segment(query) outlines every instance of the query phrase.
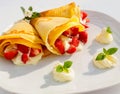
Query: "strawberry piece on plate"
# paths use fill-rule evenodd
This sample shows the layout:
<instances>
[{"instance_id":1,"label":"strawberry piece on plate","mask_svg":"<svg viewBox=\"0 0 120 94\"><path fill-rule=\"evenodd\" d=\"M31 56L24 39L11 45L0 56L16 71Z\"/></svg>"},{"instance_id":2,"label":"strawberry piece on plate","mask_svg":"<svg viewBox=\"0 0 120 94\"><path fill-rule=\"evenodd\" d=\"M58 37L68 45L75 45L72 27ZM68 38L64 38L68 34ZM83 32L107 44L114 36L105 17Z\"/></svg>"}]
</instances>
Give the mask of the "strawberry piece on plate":
<instances>
[{"instance_id":1,"label":"strawberry piece on plate","mask_svg":"<svg viewBox=\"0 0 120 94\"><path fill-rule=\"evenodd\" d=\"M85 31L81 32L79 32L79 40L85 44L87 42L88 38L88 33Z\"/></svg>"},{"instance_id":2,"label":"strawberry piece on plate","mask_svg":"<svg viewBox=\"0 0 120 94\"><path fill-rule=\"evenodd\" d=\"M32 57L33 57L39 54L41 51L40 49L32 48L31 48L29 56Z\"/></svg>"},{"instance_id":3,"label":"strawberry piece on plate","mask_svg":"<svg viewBox=\"0 0 120 94\"><path fill-rule=\"evenodd\" d=\"M19 44L17 46L19 51L23 53L27 53L26 54L29 52L29 48L26 46Z\"/></svg>"},{"instance_id":4,"label":"strawberry piece on plate","mask_svg":"<svg viewBox=\"0 0 120 94\"><path fill-rule=\"evenodd\" d=\"M22 60L25 65L28 60L28 55L23 53L21 59Z\"/></svg>"},{"instance_id":5,"label":"strawberry piece on plate","mask_svg":"<svg viewBox=\"0 0 120 94\"><path fill-rule=\"evenodd\" d=\"M7 52L4 52L4 57L9 60L13 59L18 53L19 52L15 49Z\"/></svg>"},{"instance_id":6,"label":"strawberry piece on plate","mask_svg":"<svg viewBox=\"0 0 120 94\"><path fill-rule=\"evenodd\" d=\"M55 43L55 45L62 55L63 53L64 55L65 51L64 45L62 41L63 40L58 39L57 39Z\"/></svg>"}]
</instances>

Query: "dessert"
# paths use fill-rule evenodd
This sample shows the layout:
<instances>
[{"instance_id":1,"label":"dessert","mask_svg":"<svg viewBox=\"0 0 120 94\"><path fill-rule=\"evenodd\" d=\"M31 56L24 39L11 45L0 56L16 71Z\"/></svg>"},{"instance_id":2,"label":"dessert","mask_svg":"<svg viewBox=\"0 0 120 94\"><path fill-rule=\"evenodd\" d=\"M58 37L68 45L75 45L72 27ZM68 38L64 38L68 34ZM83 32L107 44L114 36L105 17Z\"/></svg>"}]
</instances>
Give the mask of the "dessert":
<instances>
[{"instance_id":1,"label":"dessert","mask_svg":"<svg viewBox=\"0 0 120 94\"><path fill-rule=\"evenodd\" d=\"M66 53L71 54L75 52L76 52L77 48L80 45L86 44L88 37L88 35L83 25L79 23L79 21L78 17L74 16L70 18L60 17L39 17L31 20L31 23L38 32L40 36L45 44L48 50L53 53L59 55L65 54Z\"/></svg>"},{"instance_id":2,"label":"dessert","mask_svg":"<svg viewBox=\"0 0 120 94\"><path fill-rule=\"evenodd\" d=\"M5 59L13 61L13 63L18 65L31 64L35 64L40 60L43 55L43 52L42 45L44 45L44 44L33 27L28 23L27 22L22 20L23 21L20 21L16 23L6 32L2 35L0 37L0 55L4 57ZM34 59L34 63L33 61Z\"/></svg>"},{"instance_id":3,"label":"dessert","mask_svg":"<svg viewBox=\"0 0 120 94\"><path fill-rule=\"evenodd\" d=\"M102 69L112 68L112 67L116 66L117 63L117 59L113 54L119 49L115 48L109 48L107 51L104 47L103 50L104 51L94 56L93 61L94 64L97 68Z\"/></svg>"},{"instance_id":4,"label":"dessert","mask_svg":"<svg viewBox=\"0 0 120 94\"><path fill-rule=\"evenodd\" d=\"M79 19L80 17L80 10L79 6L76 5L75 2L72 2L66 5L62 6L59 6L61 7L51 9L46 11L40 12L40 16L43 17L63 17L70 18L74 15L78 17Z\"/></svg>"},{"instance_id":5,"label":"dessert","mask_svg":"<svg viewBox=\"0 0 120 94\"><path fill-rule=\"evenodd\" d=\"M55 65L52 72L53 73L53 77L55 81L64 82L70 81L74 79L74 72L72 68L70 68L72 64L72 62L70 61L65 61L64 64L60 63L60 62Z\"/></svg>"},{"instance_id":6,"label":"dessert","mask_svg":"<svg viewBox=\"0 0 120 94\"><path fill-rule=\"evenodd\" d=\"M86 24L90 21L87 17L89 15L84 11L80 10L80 7L79 6L74 3L76 2L72 2L66 5L62 6L59 6L61 7L51 9L46 11L40 12L40 17L62 17L71 18L73 16L77 16L79 19L81 24L86 28L90 27Z\"/></svg>"},{"instance_id":7,"label":"dessert","mask_svg":"<svg viewBox=\"0 0 120 94\"><path fill-rule=\"evenodd\" d=\"M104 27L99 35L97 35L96 40L97 41L102 44L110 44L113 40L112 32L110 28L111 27L105 27L105 29Z\"/></svg>"}]
</instances>

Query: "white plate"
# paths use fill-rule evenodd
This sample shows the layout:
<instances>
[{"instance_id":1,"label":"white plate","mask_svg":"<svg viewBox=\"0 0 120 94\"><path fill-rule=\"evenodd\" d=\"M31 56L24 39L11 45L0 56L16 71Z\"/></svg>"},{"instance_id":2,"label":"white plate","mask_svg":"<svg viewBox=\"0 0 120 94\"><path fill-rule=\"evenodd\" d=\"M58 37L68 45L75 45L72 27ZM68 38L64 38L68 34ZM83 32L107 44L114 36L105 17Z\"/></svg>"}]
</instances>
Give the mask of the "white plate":
<instances>
[{"instance_id":1,"label":"white plate","mask_svg":"<svg viewBox=\"0 0 120 94\"><path fill-rule=\"evenodd\" d=\"M87 10L86 12L89 14L89 17L91 21L90 23L90 27L88 31L89 35L89 40L82 51L76 53L70 56L56 56L52 55L48 57L44 58L35 66L30 65L28 66L16 66L14 65L10 62L2 58L0 58L0 87L5 90L10 92L24 94L48 94L75 93L73 94L78 93L87 92L100 89L114 85L119 83L120 81L120 67L119 63L118 66L114 68L106 70L100 70L95 68L92 62L93 55L99 50L102 50L103 47L107 48L114 47L120 47L120 43L119 39L120 35L119 33L120 27L120 23L115 20L112 18L102 13ZM68 59L73 61L74 62L73 66L72 66L75 72L75 78L73 81L66 83L61 83L55 82L52 78L51 72L53 68L53 67L57 61L59 61L63 62ZM102 45L98 43L94 40L97 34L100 33L101 29L102 28L107 26L109 26L112 28L114 40L111 44L107 45ZM119 50L116 54L116 55L119 59L120 56L120 51Z\"/></svg>"}]
</instances>

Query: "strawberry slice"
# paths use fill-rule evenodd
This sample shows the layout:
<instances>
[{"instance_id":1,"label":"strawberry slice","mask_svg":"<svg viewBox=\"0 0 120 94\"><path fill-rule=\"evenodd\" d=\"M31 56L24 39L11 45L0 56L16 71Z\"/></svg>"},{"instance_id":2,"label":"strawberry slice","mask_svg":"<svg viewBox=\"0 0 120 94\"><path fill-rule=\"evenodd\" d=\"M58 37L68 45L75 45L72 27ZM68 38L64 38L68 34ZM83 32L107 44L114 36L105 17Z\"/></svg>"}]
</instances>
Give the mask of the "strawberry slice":
<instances>
[{"instance_id":1,"label":"strawberry slice","mask_svg":"<svg viewBox=\"0 0 120 94\"><path fill-rule=\"evenodd\" d=\"M55 45L62 55L63 53L64 55L65 51L64 45L62 41L63 40L58 39L57 39L55 43Z\"/></svg>"},{"instance_id":2,"label":"strawberry slice","mask_svg":"<svg viewBox=\"0 0 120 94\"><path fill-rule=\"evenodd\" d=\"M83 20L89 15L85 12L83 11L82 11L81 12L81 16Z\"/></svg>"},{"instance_id":3,"label":"strawberry slice","mask_svg":"<svg viewBox=\"0 0 120 94\"><path fill-rule=\"evenodd\" d=\"M26 46L19 44L18 43L17 47L20 52L28 54L27 53L29 52L29 48Z\"/></svg>"},{"instance_id":4,"label":"strawberry slice","mask_svg":"<svg viewBox=\"0 0 120 94\"><path fill-rule=\"evenodd\" d=\"M82 24L85 28L89 28L90 27L86 24Z\"/></svg>"},{"instance_id":5,"label":"strawberry slice","mask_svg":"<svg viewBox=\"0 0 120 94\"><path fill-rule=\"evenodd\" d=\"M76 36L79 32L78 33L79 29L76 27L72 27L71 30L71 34L72 36Z\"/></svg>"},{"instance_id":6,"label":"strawberry slice","mask_svg":"<svg viewBox=\"0 0 120 94\"><path fill-rule=\"evenodd\" d=\"M88 38L88 34L85 30L84 32L79 32L79 40L85 44L87 42Z\"/></svg>"},{"instance_id":7,"label":"strawberry slice","mask_svg":"<svg viewBox=\"0 0 120 94\"><path fill-rule=\"evenodd\" d=\"M36 56L37 55L42 51L39 49L33 48L35 49L31 48L29 56L32 57Z\"/></svg>"},{"instance_id":8,"label":"strawberry slice","mask_svg":"<svg viewBox=\"0 0 120 94\"><path fill-rule=\"evenodd\" d=\"M86 23L89 23L90 21L90 19L88 18L86 18Z\"/></svg>"},{"instance_id":9,"label":"strawberry slice","mask_svg":"<svg viewBox=\"0 0 120 94\"><path fill-rule=\"evenodd\" d=\"M63 35L68 36L72 35L71 34L71 30L69 29L65 31L64 30Z\"/></svg>"},{"instance_id":10,"label":"strawberry slice","mask_svg":"<svg viewBox=\"0 0 120 94\"><path fill-rule=\"evenodd\" d=\"M74 53L76 51L76 47L72 45L70 47L66 52L70 54Z\"/></svg>"},{"instance_id":11,"label":"strawberry slice","mask_svg":"<svg viewBox=\"0 0 120 94\"><path fill-rule=\"evenodd\" d=\"M28 55L23 53L21 59L22 60L25 65L28 60Z\"/></svg>"},{"instance_id":12,"label":"strawberry slice","mask_svg":"<svg viewBox=\"0 0 120 94\"><path fill-rule=\"evenodd\" d=\"M73 27L69 29L64 32L63 31L63 35L68 36L76 36L78 33L79 29L77 27Z\"/></svg>"},{"instance_id":13,"label":"strawberry slice","mask_svg":"<svg viewBox=\"0 0 120 94\"><path fill-rule=\"evenodd\" d=\"M71 42L69 43L72 45L76 47L79 45L79 41L77 37L73 37Z\"/></svg>"},{"instance_id":14,"label":"strawberry slice","mask_svg":"<svg viewBox=\"0 0 120 94\"><path fill-rule=\"evenodd\" d=\"M7 52L4 52L4 57L9 60L13 59L18 53L19 52L15 49Z\"/></svg>"}]
</instances>

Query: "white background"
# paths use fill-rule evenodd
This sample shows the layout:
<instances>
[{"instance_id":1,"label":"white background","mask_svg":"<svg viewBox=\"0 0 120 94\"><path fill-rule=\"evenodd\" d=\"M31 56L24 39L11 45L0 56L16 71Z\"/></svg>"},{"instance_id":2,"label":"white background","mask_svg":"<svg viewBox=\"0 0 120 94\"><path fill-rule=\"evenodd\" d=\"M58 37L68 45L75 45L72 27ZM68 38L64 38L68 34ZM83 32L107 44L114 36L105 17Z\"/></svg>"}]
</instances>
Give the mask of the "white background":
<instances>
[{"instance_id":1,"label":"white background","mask_svg":"<svg viewBox=\"0 0 120 94\"><path fill-rule=\"evenodd\" d=\"M119 12L120 6L120 1L118 0L1 0L0 3L0 31L2 30L14 21L15 21L17 20L13 18L18 18L18 19L23 16L22 13L18 13L20 12L20 6L25 6L26 8L31 5L32 6L33 6L36 11L40 11L47 10L47 9L57 7L68 3L72 1L74 1L78 4L80 5L81 9L93 10L97 11L102 12L114 18L120 22L120 10ZM104 89L100 90L87 93L84 94L120 94L120 84L119 84L115 86L114 86ZM10 93L5 91L2 89L0 89L1 93L2 94L10 94ZM5 19L9 20L6 22L4 22L4 18ZM39 5L41 8L40 10L38 7ZM18 15L19 14L21 15Z\"/></svg>"}]
</instances>

